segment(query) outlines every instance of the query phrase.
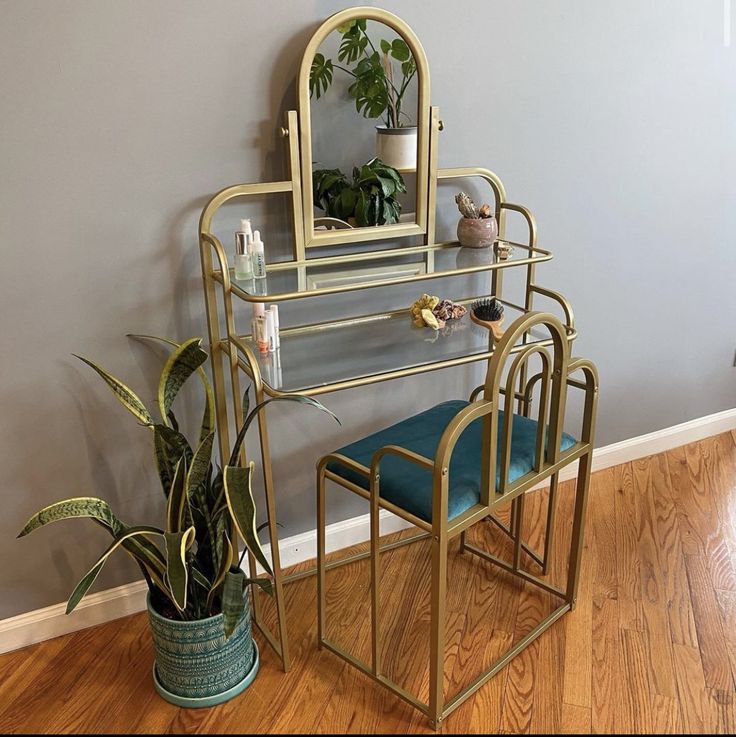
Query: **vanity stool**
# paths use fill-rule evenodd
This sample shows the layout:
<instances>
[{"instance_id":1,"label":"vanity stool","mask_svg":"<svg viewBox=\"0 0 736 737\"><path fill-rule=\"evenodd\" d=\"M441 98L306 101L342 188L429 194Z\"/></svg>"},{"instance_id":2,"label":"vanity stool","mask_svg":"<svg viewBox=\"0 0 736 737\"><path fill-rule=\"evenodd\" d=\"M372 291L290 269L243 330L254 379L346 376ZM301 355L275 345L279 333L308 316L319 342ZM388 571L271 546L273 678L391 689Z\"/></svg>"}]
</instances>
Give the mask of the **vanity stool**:
<instances>
[{"instance_id":1,"label":"vanity stool","mask_svg":"<svg viewBox=\"0 0 736 737\"><path fill-rule=\"evenodd\" d=\"M479 689L524 648L575 605L581 558L584 521L593 448L598 386L595 364L585 359L571 359L566 327L551 313L530 312L512 323L488 360L485 383L471 394L471 401L456 400L443 403L322 457L318 464L318 642L389 689L428 716L431 726L438 729L443 719ZM448 543L461 535L461 548L561 598L560 605L473 682L447 701L443 689L445 604L447 593ZM382 635L379 623L380 560L379 511L384 508L431 535L429 704L421 702L384 675L381 661ZM326 638L325 585L325 483L327 479L370 501L370 553L372 662L367 665ZM571 546L566 585L563 590L521 569L523 494L548 478L551 482L543 573L547 572L559 470L577 461L578 466ZM510 501L514 502L510 533L514 543L513 561L505 561L464 541L467 530ZM534 419L513 413L519 374L534 354L541 358L542 371L531 378L526 387L539 383L539 406ZM580 440L563 432L568 387L584 391L582 430ZM532 330L549 332L551 349L539 344L523 345L523 337Z\"/></svg>"}]
</instances>

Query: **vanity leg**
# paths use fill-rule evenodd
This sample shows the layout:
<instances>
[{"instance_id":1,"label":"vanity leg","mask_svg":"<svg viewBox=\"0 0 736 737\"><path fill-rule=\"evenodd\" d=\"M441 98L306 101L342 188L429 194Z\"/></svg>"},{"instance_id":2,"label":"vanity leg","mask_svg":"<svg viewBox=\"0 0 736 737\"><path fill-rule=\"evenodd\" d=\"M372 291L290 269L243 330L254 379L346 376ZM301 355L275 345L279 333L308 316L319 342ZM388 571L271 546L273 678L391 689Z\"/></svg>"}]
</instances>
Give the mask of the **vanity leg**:
<instances>
[{"instance_id":1,"label":"vanity leg","mask_svg":"<svg viewBox=\"0 0 736 737\"><path fill-rule=\"evenodd\" d=\"M592 455L592 450L580 457L576 485L576 495L567 585L566 597L571 606L571 610L575 608L578 588L581 561L584 541L584 526L590 480Z\"/></svg>"},{"instance_id":2,"label":"vanity leg","mask_svg":"<svg viewBox=\"0 0 736 737\"><path fill-rule=\"evenodd\" d=\"M288 672L290 665L289 647L286 623L285 607L283 587L283 577L281 567L272 471L266 414L264 409L259 412L258 417L259 437L260 441L269 534L274 580L274 591L277 614L281 655L284 672ZM256 391L256 403L259 404L266 399L262 390Z\"/></svg>"}]
</instances>

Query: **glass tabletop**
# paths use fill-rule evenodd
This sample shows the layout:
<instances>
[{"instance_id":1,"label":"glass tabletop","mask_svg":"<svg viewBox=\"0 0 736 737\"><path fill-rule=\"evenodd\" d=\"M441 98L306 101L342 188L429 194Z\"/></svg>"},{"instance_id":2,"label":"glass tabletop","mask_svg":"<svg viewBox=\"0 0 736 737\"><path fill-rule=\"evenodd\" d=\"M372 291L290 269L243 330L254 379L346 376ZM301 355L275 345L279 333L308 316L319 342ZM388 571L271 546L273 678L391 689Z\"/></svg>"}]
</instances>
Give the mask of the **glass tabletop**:
<instances>
[{"instance_id":1,"label":"glass tabletop","mask_svg":"<svg viewBox=\"0 0 736 737\"><path fill-rule=\"evenodd\" d=\"M451 365L479 360L490 355L493 349L488 330L472 322L467 314L461 319L447 322L445 327L437 331L430 328L414 328L408 311L380 317L358 319L313 328L282 331L279 349L263 356L249 336L240 339L250 347L257 359L263 380L271 389L281 392L309 392L322 387L334 387L345 382L369 383L374 379L396 372L418 373L434 365L447 362ZM522 312L506 306L504 325L510 325ZM532 330L531 341L543 341L550 336Z\"/></svg>"},{"instance_id":2,"label":"glass tabletop","mask_svg":"<svg viewBox=\"0 0 736 737\"><path fill-rule=\"evenodd\" d=\"M508 241L501 241L502 246L511 245L511 253L504 258L499 256L493 248L464 248L455 243L424 246L325 258L316 258L303 262L269 263L266 277L261 279L236 280L232 269L230 274L233 293L249 302L276 301L348 291L391 284L423 280L509 267L527 263L549 260L553 257L549 252ZM214 277L222 282L222 273L216 270Z\"/></svg>"}]
</instances>

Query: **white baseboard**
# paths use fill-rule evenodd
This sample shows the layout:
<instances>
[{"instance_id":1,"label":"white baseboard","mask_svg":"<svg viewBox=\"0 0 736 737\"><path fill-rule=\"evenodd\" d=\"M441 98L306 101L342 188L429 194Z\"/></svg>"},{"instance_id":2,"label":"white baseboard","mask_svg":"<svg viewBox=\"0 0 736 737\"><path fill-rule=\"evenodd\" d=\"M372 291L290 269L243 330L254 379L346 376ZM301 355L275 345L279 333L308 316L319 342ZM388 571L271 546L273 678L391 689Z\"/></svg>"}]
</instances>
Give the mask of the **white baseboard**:
<instances>
[{"instance_id":1,"label":"white baseboard","mask_svg":"<svg viewBox=\"0 0 736 737\"><path fill-rule=\"evenodd\" d=\"M71 615L65 615L65 603L54 605L0 621L0 654L141 611L145 609L146 585L143 580L86 596ZM592 468L593 472L658 453L736 428L736 408L734 408L600 448L594 451ZM326 532L326 545L329 552L369 540L369 514L328 525ZM316 557L316 530L311 530L280 541L281 565L286 568ZM382 514L381 533L386 534L404 529L411 525L384 510ZM572 463L559 474L562 481L575 478L576 468Z\"/></svg>"},{"instance_id":2,"label":"white baseboard","mask_svg":"<svg viewBox=\"0 0 736 737\"><path fill-rule=\"evenodd\" d=\"M0 621L0 653L6 652L103 623L144 610L146 606L147 583L141 580L99 592L87 595L70 615L65 614L66 602L39 609Z\"/></svg>"}]
</instances>

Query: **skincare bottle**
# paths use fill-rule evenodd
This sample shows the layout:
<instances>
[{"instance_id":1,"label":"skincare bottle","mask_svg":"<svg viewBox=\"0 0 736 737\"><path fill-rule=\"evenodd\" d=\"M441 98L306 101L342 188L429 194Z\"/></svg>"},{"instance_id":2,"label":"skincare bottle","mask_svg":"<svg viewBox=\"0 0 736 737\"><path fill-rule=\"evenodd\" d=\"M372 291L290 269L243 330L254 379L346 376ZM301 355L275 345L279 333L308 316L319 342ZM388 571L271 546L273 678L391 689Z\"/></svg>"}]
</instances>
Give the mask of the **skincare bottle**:
<instances>
[{"instance_id":1,"label":"skincare bottle","mask_svg":"<svg viewBox=\"0 0 736 737\"><path fill-rule=\"evenodd\" d=\"M255 279L262 279L266 277L266 268L264 250L264 245L261 239L259 230L255 230L253 235L252 250L252 265L253 275Z\"/></svg>"},{"instance_id":2,"label":"skincare bottle","mask_svg":"<svg viewBox=\"0 0 736 737\"><path fill-rule=\"evenodd\" d=\"M249 252L249 243L252 239L251 223L249 219L241 219L241 229L235 233L235 243L236 247L235 264L235 280L247 280L253 278L253 274L251 256Z\"/></svg>"},{"instance_id":3,"label":"skincare bottle","mask_svg":"<svg viewBox=\"0 0 736 737\"><path fill-rule=\"evenodd\" d=\"M278 305L273 304L275 305L271 305L270 310L273 316L274 336L274 348L276 349L280 348L280 338L279 331L280 327Z\"/></svg>"},{"instance_id":4,"label":"skincare bottle","mask_svg":"<svg viewBox=\"0 0 736 737\"><path fill-rule=\"evenodd\" d=\"M257 321L259 317L265 317L265 304L258 302L254 302L252 307L253 313L253 317L251 325L252 340L256 343L258 339L257 336Z\"/></svg>"},{"instance_id":5,"label":"skincare bottle","mask_svg":"<svg viewBox=\"0 0 736 737\"><path fill-rule=\"evenodd\" d=\"M266 317L262 315L255 318L256 328L256 340L259 351L262 355L267 355L269 351L269 346L267 330Z\"/></svg>"},{"instance_id":6,"label":"skincare bottle","mask_svg":"<svg viewBox=\"0 0 736 737\"><path fill-rule=\"evenodd\" d=\"M266 324L267 335L268 341L269 351L274 351L276 346L275 345L275 327L273 311L270 309L265 312Z\"/></svg>"}]
</instances>

